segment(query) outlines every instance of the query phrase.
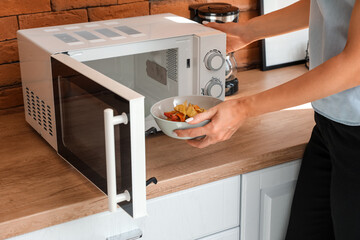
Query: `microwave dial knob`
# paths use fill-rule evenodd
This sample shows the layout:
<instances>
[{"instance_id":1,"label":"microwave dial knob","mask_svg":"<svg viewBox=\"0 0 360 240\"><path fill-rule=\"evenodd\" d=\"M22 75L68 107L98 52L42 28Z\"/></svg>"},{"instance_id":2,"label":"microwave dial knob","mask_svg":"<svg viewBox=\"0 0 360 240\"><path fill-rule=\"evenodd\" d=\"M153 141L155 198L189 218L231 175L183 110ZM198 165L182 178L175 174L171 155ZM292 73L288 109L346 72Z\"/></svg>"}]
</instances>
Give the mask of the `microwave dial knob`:
<instances>
[{"instance_id":1,"label":"microwave dial knob","mask_svg":"<svg viewBox=\"0 0 360 240\"><path fill-rule=\"evenodd\" d=\"M221 97L222 94L224 89L223 90L223 86L220 80L216 78L212 78L206 85L204 90L205 95L211 96L217 98Z\"/></svg>"},{"instance_id":2,"label":"microwave dial knob","mask_svg":"<svg viewBox=\"0 0 360 240\"><path fill-rule=\"evenodd\" d=\"M205 65L208 70L215 71L220 70L224 64L225 60L220 51L216 50L211 50L213 51L208 52L205 57L204 60Z\"/></svg>"}]
</instances>

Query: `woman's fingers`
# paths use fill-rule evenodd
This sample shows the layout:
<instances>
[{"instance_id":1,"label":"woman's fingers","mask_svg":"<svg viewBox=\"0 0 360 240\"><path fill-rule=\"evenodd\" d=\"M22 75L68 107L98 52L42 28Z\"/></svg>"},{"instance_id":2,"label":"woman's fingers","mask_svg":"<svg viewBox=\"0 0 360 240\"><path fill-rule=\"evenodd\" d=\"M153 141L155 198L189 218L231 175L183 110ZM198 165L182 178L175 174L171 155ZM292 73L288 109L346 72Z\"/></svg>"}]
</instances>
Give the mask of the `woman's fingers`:
<instances>
[{"instance_id":1,"label":"woman's fingers","mask_svg":"<svg viewBox=\"0 0 360 240\"><path fill-rule=\"evenodd\" d=\"M209 120L215 115L216 111L216 106L212 108L211 108L206 111L202 113L200 113L189 119L186 122L193 125L194 124L196 124L206 120Z\"/></svg>"},{"instance_id":2,"label":"woman's fingers","mask_svg":"<svg viewBox=\"0 0 360 240\"><path fill-rule=\"evenodd\" d=\"M228 140L237 130L241 126L245 120L246 116L246 111L242 106L241 101L235 100L228 100L230 101L223 102L212 108L208 111L204 113L196 115L190 123L195 124L200 122L204 120L211 120L209 123L202 127L180 130L173 131L180 137L188 137L195 138L200 136L204 136L206 137L189 140L187 142L192 146L200 148L206 147L212 144L223 141Z\"/></svg>"},{"instance_id":3,"label":"woman's fingers","mask_svg":"<svg viewBox=\"0 0 360 240\"><path fill-rule=\"evenodd\" d=\"M210 120L209 123L202 127L179 130L173 131L180 137L188 137L195 138L187 141L189 145L200 148L203 148L215 143L227 140L232 136L243 123L247 117L246 110L243 106L242 101L234 99L223 102L203 113L196 115L193 120L188 123L194 124L199 123L205 120ZM196 137L205 136L201 138Z\"/></svg>"},{"instance_id":4,"label":"woman's fingers","mask_svg":"<svg viewBox=\"0 0 360 240\"><path fill-rule=\"evenodd\" d=\"M179 130L174 130L175 133L180 137L196 137L206 135L206 134L211 128L212 123L211 122L202 127L194 128ZM191 119L186 120L188 121L187 122L192 125L197 124L206 120L210 120L213 118L217 111L217 106L214 107L202 113L196 115ZM192 120L190 121L187 120Z\"/></svg>"},{"instance_id":5,"label":"woman's fingers","mask_svg":"<svg viewBox=\"0 0 360 240\"><path fill-rule=\"evenodd\" d=\"M207 135L205 134L209 131L206 128L207 125L206 125L202 127L201 127L185 129L181 130L174 130L174 132L178 135L176 136L183 137L188 137L195 138L197 137Z\"/></svg>"}]
</instances>

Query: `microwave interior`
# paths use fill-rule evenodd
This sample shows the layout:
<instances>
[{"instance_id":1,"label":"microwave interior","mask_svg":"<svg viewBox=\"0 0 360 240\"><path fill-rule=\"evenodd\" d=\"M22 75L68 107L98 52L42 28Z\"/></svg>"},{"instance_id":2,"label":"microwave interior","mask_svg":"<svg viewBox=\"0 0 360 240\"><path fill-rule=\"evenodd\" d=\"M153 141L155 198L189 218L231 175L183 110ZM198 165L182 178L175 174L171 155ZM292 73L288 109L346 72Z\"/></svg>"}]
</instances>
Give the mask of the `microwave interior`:
<instances>
[{"instance_id":1,"label":"microwave interior","mask_svg":"<svg viewBox=\"0 0 360 240\"><path fill-rule=\"evenodd\" d=\"M151 118L150 113L150 109L153 104L162 99L178 95L178 49L174 48L175 49L169 49L124 56L114 57L96 60L84 61L82 63L120 83L144 96L145 96L145 118Z\"/></svg>"},{"instance_id":2,"label":"microwave interior","mask_svg":"<svg viewBox=\"0 0 360 240\"><path fill-rule=\"evenodd\" d=\"M194 58L193 49L193 36L183 36L174 38L161 39L150 41L137 42L128 44L86 49L79 51L68 52L70 57L84 64L145 97L145 108L144 112L145 116L145 130L157 126L150 113L151 106L162 99L179 95L186 93L192 94L194 90L193 80L194 74L191 60Z\"/></svg>"}]
</instances>

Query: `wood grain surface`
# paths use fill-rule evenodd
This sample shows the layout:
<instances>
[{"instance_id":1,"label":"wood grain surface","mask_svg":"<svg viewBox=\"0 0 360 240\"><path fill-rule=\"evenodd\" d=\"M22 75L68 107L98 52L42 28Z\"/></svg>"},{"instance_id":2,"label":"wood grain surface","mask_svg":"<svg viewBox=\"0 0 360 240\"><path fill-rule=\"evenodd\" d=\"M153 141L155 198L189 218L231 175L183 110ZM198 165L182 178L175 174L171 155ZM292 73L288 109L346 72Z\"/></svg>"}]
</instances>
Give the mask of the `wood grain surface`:
<instances>
[{"instance_id":1,"label":"wood grain surface","mask_svg":"<svg viewBox=\"0 0 360 240\"><path fill-rule=\"evenodd\" d=\"M0 239L21 234L107 210L107 199L105 195L60 157L56 153L24 120L23 108L12 109L0 111ZM313 125L313 110L309 108L298 108L271 113L255 118L249 119L230 140L202 149L198 149L191 147L181 140L172 139L160 133L146 139L146 152L147 178L155 177L159 180L157 185L152 184L147 187L147 199L152 198L196 186L228 177L252 171L301 158L305 146L309 138ZM255 70L239 73L239 91L237 95L229 98L251 94L261 91L282 83L305 72L305 68L301 66L296 66L265 72Z\"/></svg>"}]
</instances>

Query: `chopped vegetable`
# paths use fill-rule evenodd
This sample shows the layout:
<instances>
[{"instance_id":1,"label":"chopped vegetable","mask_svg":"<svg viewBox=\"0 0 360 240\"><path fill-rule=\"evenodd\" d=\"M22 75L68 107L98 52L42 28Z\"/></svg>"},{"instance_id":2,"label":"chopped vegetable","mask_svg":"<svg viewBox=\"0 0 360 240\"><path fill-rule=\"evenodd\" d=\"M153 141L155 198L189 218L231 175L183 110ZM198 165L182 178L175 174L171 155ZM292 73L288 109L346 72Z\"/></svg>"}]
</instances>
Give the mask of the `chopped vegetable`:
<instances>
[{"instance_id":1,"label":"chopped vegetable","mask_svg":"<svg viewBox=\"0 0 360 240\"><path fill-rule=\"evenodd\" d=\"M197 105L196 105L189 103L188 105L186 100L183 104L180 104L174 107L174 110L169 112L164 112L164 115L168 118L166 119L172 121L185 122L186 119L193 117L199 113L206 111L205 109L201 108Z\"/></svg>"}]
</instances>

